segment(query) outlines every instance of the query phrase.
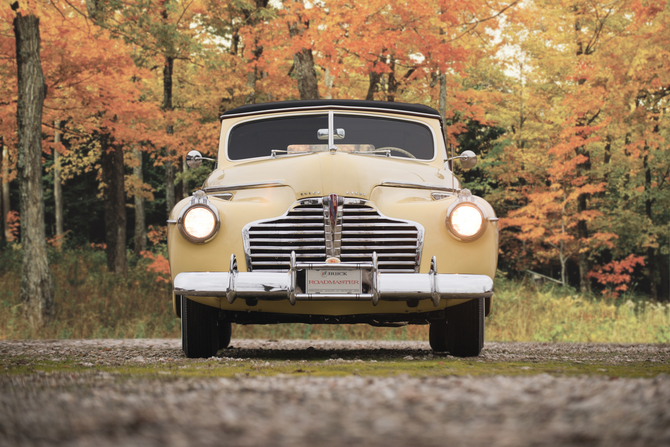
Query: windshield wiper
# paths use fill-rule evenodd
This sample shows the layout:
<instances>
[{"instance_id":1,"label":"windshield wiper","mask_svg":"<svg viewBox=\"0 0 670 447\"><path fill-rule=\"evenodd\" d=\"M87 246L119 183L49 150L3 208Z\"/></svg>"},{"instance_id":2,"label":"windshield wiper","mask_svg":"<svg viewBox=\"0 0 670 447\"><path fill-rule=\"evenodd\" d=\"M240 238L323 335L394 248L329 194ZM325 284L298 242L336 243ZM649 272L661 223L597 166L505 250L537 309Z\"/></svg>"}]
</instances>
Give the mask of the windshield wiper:
<instances>
[{"instance_id":1,"label":"windshield wiper","mask_svg":"<svg viewBox=\"0 0 670 447\"><path fill-rule=\"evenodd\" d=\"M353 154L372 155L379 155L387 157L391 157L391 150L387 149L380 149L382 150L364 151L354 151L349 153Z\"/></svg>"},{"instance_id":2,"label":"windshield wiper","mask_svg":"<svg viewBox=\"0 0 670 447\"><path fill-rule=\"evenodd\" d=\"M284 149L274 149L272 150L271 151L271 158L276 158L279 156L285 156L289 155L293 156L300 155L311 154L315 152L310 150L309 151L289 152L288 150Z\"/></svg>"}]
</instances>

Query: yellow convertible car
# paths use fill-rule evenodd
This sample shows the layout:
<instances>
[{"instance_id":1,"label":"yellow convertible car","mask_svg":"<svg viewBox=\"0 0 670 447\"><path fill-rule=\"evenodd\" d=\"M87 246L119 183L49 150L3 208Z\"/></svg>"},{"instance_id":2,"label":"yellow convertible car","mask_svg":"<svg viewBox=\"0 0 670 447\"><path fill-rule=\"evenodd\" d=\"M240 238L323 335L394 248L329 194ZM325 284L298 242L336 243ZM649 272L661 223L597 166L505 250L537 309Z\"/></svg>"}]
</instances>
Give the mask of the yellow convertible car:
<instances>
[{"instance_id":1,"label":"yellow convertible car","mask_svg":"<svg viewBox=\"0 0 670 447\"><path fill-rule=\"evenodd\" d=\"M276 102L241 106L223 113L218 156L215 167L201 189L175 206L168 221L168 243L175 312L181 319L183 349L187 357L210 357L230 344L231 324L319 323L324 324L364 323L376 326L396 327L408 324L430 324L429 339L432 349L462 356L478 356L483 346L485 317L489 313L498 253L498 220L490 204L462 188L452 171L453 160L458 158L465 169L477 163L471 151L449 158L438 111L423 105L375 101L317 100ZM204 158L195 150L186 156L189 167L199 166Z\"/></svg>"}]
</instances>

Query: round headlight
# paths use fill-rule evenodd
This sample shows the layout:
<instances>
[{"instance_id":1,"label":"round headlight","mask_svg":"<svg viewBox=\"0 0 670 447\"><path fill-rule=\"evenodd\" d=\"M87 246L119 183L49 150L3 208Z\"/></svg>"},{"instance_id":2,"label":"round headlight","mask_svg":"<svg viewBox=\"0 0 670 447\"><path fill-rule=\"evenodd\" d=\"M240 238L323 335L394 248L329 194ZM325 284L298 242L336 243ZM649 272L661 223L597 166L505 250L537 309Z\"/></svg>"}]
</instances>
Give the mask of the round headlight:
<instances>
[{"instance_id":1,"label":"round headlight","mask_svg":"<svg viewBox=\"0 0 670 447\"><path fill-rule=\"evenodd\" d=\"M465 202L457 205L448 215L446 221L448 229L457 237L462 240L467 241L474 240L481 236L486 227L484 224L484 216L481 210L474 204Z\"/></svg>"},{"instance_id":2,"label":"round headlight","mask_svg":"<svg viewBox=\"0 0 670 447\"><path fill-rule=\"evenodd\" d=\"M219 223L218 217L214 213L209 207L199 206L194 206L186 211L181 220L181 227L185 236L193 242L204 242L211 238L215 234L218 229Z\"/></svg>"}]
</instances>

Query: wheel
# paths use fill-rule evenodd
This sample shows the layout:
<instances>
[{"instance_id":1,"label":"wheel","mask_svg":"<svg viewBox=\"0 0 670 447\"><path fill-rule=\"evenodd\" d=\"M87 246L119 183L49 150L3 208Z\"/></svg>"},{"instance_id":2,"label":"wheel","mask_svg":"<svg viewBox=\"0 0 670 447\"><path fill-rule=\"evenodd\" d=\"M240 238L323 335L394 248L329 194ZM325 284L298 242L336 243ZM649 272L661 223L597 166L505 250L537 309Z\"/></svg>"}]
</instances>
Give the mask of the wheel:
<instances>
[{"instance_id":1,"label":"wheel","mask_svg":"<svg viewBox=\"0 0 670 447\"><path fill-rule=\"evenodd\" d=\"M218 323L219 345L219 349L224 349L228 347L230 343L231 339L232 331L232 325L230 322L220 321Z\"/></svg>"},{"instance_id":2,"label":"wheel","mask_svg":"<svg viewBox=\"0 0 670 447\"><path fill-rule=\"evenodd\" d=\"M478 356L483 348L485 335L485 318L484 299L474 299L458 305L445 309L448 333L447 338L450 342L450 354L457 357L471 357Z\"/></svg>"},{"instance_id":3,"label":"wheel","mask_svg":"<svg viewBox=\"0 0 670 447\"><path fill-rule=\"evenodd\" d=\"M444 352L448 351L447 334L447 324L446 320L435 320L430 322L429 333L429 342L431 347L433 351L440 352Z\"/></svg>"},{"instance_id":4,"label":"wheel","mask_svg":"<svg viewBox=\"0 0 670 447\"><path fill-rule=\"evenodd\" d=\"M458 357L473 357L479 355L484 345L484 336L485 318L484 299L475 299L445 309L445 320L438 320L430 323L429 340L431 348L437 352L447 351L452 355Z\"/></svg>"},{"instance_id":5,"label":"wheel","mask_svg":"<svg viewBox=\"0 0 670 447\"><path fill-rule=\"evenodd\" d=\"M219 348L218 310L191 300L182 295L181 325L182 333L182 347L187 358L206 358L215 356Z\"/></svg>"}]
</instances>

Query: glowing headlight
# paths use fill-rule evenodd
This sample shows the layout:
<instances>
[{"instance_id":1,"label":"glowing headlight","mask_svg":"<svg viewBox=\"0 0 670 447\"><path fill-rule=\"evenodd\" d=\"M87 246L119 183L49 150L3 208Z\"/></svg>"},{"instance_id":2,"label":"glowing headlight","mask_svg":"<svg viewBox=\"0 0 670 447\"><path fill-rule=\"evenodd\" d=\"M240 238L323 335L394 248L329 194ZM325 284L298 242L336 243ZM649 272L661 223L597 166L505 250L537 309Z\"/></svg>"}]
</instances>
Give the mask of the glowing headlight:
<instances>
[{"instance_id":1,"label":"glowing headlight","mask_svg":"<svg viewBox=\"0 0 670 447\"><path fill-rule=\"evenodd\" d=\"M447 227L455 236L464 241L471 241L479 238L486 228L484 224L485 218L481 210L477 206L472 203L466 202L462 202L457 205L448 213L446 221Z\"/></svg>"},{"instance_id":2,"label":"glowing headlight","mask_svg":"<svg viewBox=\"0 0 670 447\"><path fill-rule=\"evenodd\" d=\"M213 213L209 209L200 207L190 208L185 215L183 219L184 230L192 237L198 239L205 239L212 235L216 227L216 219Z\"/></svg>"},{"instance_id":3,"label":"glowing headlight","mask_svg":"<svg viewBox=\"0 0 670 447\"><path fill-rule=\"evenodd\" d=\"M205 243L212 239L218 231L220 226L220 221L218 211L212 204L207 201L206 196L203 194L194 197L190 205L187 205L180 215L178 222L179 228L183 236L193 243Z\"/></svg>"}]
</instances>

